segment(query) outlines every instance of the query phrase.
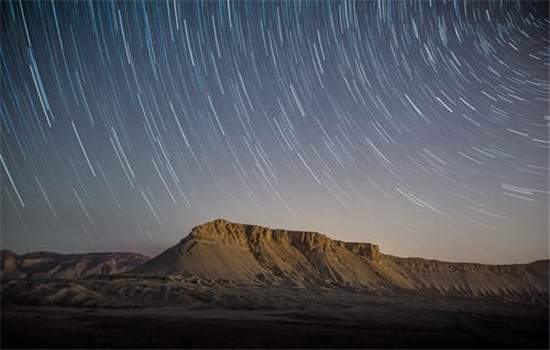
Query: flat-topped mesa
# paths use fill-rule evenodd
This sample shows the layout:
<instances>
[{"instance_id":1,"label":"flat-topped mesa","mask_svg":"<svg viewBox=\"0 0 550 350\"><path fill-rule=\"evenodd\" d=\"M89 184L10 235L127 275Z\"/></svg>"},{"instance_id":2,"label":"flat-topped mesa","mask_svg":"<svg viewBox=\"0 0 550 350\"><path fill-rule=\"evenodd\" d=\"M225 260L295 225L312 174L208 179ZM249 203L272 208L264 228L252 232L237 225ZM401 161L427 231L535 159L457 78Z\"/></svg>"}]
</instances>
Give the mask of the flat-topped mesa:
<instances>
[{"instance_id":1,"label":"flat-topped mesa","mask_svg":"<svg viewBox=\"0 0 550 350\"><path fill-rule=\"evenodd\" d=\"M180 242L144 264L132 270L130 275L167 277L203 283L227 283L234 286L257 285L280 285L306 287L345 287L385 293L395 291L481 297L492 295L511 300L532 300L547 305L549 265L547 261L521 265L495 266L476 264L461 264L414 258L402 258L381 254L377 245L368 243L357 243L334 240L320 233L267 228L261 226L233 223L223 219L218 219L193 228L189 235Z\"/></svg>"},{"instance_id":2,"label":"flat-topped mesa","mask_svg":"<svg viewBox=\"0 0 550 350\"><path fill-rule=\"evenodd\" d=\"M375 260L379 258L380 254L378 245L367 243L363 243L345 242L332 239L323 234L317 232L299 231L295 231L280 229L273 229L266 227L231 222L220 218L210 222L194 227L188 236L184 240L196 240L217 242L226 244L239 245L245 247L256 248L268 242L291 245L303 252L312 251L316 251L325 252L337 248L343 248L355 254Z\"/></svg>"}]
</instances>

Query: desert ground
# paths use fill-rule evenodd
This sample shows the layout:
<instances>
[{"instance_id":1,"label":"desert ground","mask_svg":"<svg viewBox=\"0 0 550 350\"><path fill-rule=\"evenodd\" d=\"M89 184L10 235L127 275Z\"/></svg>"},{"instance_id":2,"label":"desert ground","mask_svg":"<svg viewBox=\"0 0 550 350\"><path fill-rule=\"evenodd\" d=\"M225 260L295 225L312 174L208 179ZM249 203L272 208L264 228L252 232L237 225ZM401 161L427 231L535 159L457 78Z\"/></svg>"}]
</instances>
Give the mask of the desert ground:
<instances>
[{"instance_id":1,"label":"desert ground","mask_svg":"<svg viewBox=\"0 0 550 350\"><path fill-rule=\"evenodd\" d=\"M332 288L313 289L293 286L282 287L209 285L159 279L137 280L131 278L96 277L77 281L4 281L1 314L2 348L180 348L185 347L208 348L432 348L547 348L549 333L548 308L537 303L516 302L431 295L367 293L352 289ZM41 298L37 298L37 293L43 293ZM22 294L23 289L32 291ZM65 284L65 290L58 284Z\"/></svg>"}]
</instances>

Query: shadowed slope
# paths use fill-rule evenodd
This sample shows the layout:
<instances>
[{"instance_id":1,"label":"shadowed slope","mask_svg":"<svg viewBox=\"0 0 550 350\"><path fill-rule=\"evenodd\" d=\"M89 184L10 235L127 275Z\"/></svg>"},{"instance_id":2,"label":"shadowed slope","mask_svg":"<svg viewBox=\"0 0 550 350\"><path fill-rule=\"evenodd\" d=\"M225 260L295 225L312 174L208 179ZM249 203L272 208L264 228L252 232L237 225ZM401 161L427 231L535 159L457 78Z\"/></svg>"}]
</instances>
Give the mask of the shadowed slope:
<instances>
[{"instance_id":1,"label":"shadowed slope","mask_svg":"<svg viewBox=\"0 0 550 350\"><path fill-rule=\"evenodd\" d=\"M148 257L140 254L132 253L94 253L72 254L62 254L42 251L19 255L7 250L0 251L1 265L0 273L2 278L49 278L70 279L93 275L111 275L129 271L134 268L147 261Z\"/></svg>"}]
</instances>

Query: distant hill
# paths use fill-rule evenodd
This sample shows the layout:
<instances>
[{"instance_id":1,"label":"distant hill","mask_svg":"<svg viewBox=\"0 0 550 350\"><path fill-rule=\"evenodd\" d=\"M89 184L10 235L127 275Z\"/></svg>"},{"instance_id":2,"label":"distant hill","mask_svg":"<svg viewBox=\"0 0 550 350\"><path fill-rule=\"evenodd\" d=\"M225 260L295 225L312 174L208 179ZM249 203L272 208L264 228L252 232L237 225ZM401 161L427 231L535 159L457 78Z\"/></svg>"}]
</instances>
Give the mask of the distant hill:
<instances>
[{"instance_id":1,"label":"distant hill","mask_svg":"<svg viewBox=\"0 0 550 350\"><path fill-rule=\"evenodd\" d=\"M316 232L303 232L269 228L253 225L234 223L220 218L211 222L197 226L178 244L142 265L132 270L130 274L136 276L152 276L224 282L239 285L288 285L308 287L323 286L334 286L354 288L375 292L398 291L480 297L487 296L505 296L511 299L527 299L548 300L549 260L539 261L528 264L504 265L488 265L472 263L454 263L416 258L402 258L380 253L379 246L369 243L354 243L338 241Z\"/></svg>"},{"instance_id":2,"label":"distant hill","mask_svg":"<svg viewBox=\"0 0 550 350\"><path fill-rule=\"evenodd\" d=\"M1 264L0 275L2 279L25 278L50 278L71 279L94 275L111 275L129 271L147 261L149 258L141 254L120 252L108 253L61 254L57 253L40 251L21 255L18 255L8 250L2 250L0 253Z\"/></svg>"}]
</instances>

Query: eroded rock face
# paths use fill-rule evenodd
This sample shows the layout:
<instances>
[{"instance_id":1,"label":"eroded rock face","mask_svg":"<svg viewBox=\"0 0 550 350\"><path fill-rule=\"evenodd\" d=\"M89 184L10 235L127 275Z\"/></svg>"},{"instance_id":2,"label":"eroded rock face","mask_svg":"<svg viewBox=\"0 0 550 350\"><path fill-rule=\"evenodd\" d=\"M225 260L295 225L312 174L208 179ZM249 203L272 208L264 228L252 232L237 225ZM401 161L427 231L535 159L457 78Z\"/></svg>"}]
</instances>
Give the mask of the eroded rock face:
<instances>
[{"instance_id":1,"label":"eroded rock face","mask_svg":"<svg viewBox=\"0 0 550 350\"><path fill-rule=\"evenodd\" d=\"M360 243L344 242L331 239L325 235L317 232L293 231L289 231L281 229L273 229L261 226L235 223L230 222L224 219L217 219L213 221L193 228L189 236L181 241L183 242L189 239L208 240L228 244L235 244L245 247L247 246L253 248L259 245L272 242L277 244L290 245L303 252L310 251L317 249L321 251L326 252L335 248L344 248L355 254L363 256L375 260L379 258L380 254L379 248L377 245L369 243Z\"/></svg>"}]
</instances>

